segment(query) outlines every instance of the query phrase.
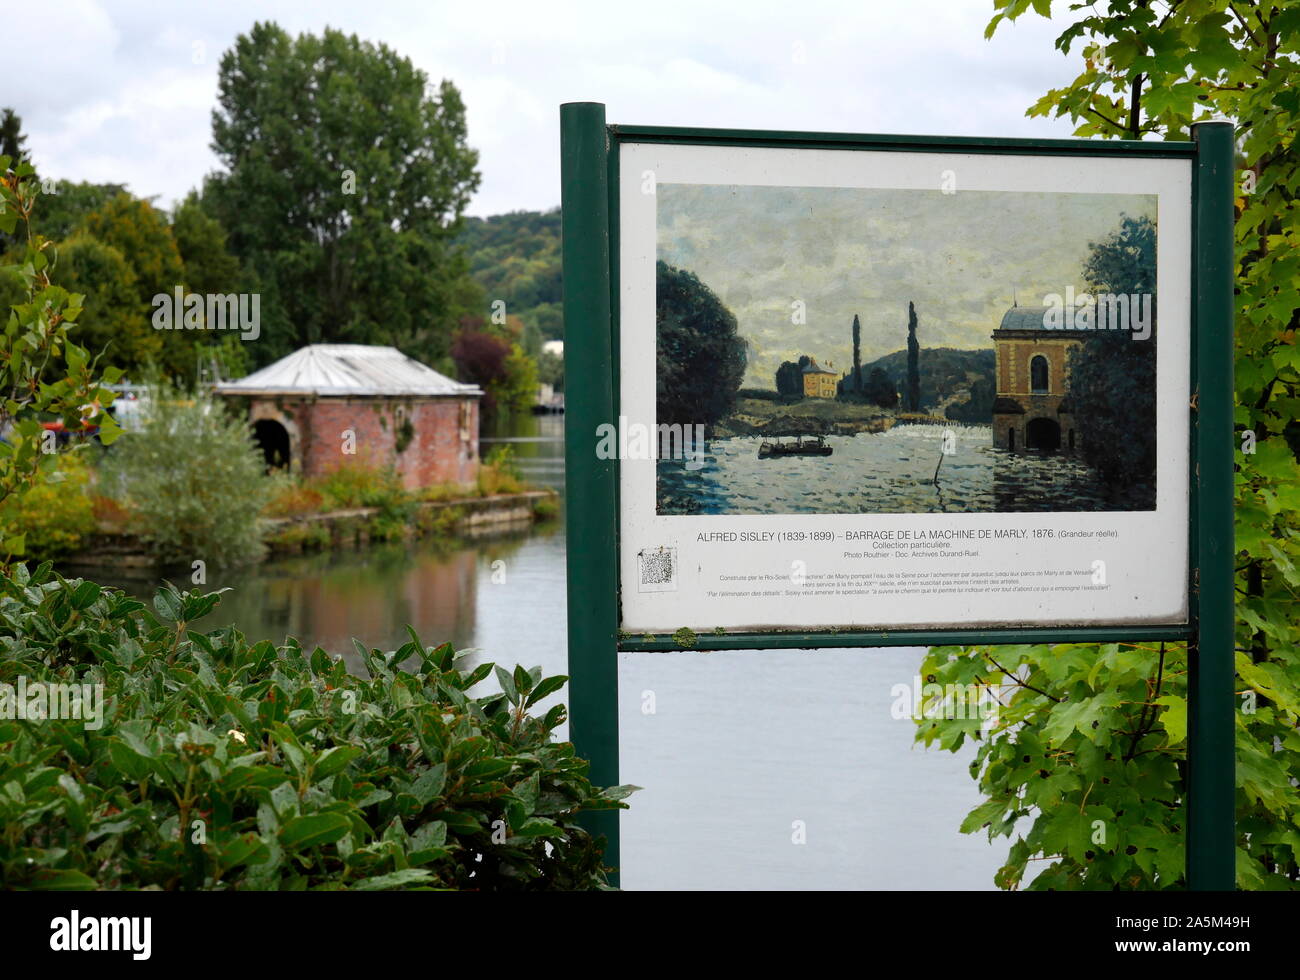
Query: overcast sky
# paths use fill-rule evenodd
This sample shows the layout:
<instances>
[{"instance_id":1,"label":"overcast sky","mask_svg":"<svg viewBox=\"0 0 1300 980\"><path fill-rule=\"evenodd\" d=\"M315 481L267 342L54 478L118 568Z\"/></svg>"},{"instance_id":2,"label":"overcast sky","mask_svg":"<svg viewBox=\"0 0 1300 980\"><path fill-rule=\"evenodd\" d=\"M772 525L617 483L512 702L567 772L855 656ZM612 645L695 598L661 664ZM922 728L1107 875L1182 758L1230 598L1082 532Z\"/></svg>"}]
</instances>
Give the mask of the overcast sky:
<instances>
[{"instance_id":1,"label":"overcast sky","mask_svg":"<svg viewBox=\"0 0 1300 980\"><path fill-rule=\"evenodd\" d=\"M1031 14L985 41L982 32L992 12L992 0L841 0L837 2L591 2L345 2L187 2L43 0L27 22L32 41L8 46L1 106L13 106L23 118L29 149L43 176L124 184L168 207L217 166L209 144L220 54L258 19L273 19L291 33L318 32L327 25L390 45L435 79L451 78L467 103L470 143L481 152L482 185L468 211L476 216L559 204L558 105L566 101L605 101L611 123L1003 136L1069 136L1068 122L1025 119L1023 110L1047 90L1073 79L1079 64L1051 46L1061 27Z\"/></svg>"},{"instance_id":2,"label":"overcast sky","mask_svg":"<svg viewBox=\"0 0 1300 980\"><path fill-rule=\"evenodd\" d=\"M935 190L872 190L852 188L765 187L660 183L656 190L659 259L694 272L737 317L738 329L750 347L746 386L774 389L778 364L806 353L842 375L852 367L852 318L860 315L862 364L906 346L908 302L916 304L919 340L924 347L993 348L990 333L1016 298L1022 306L1039 306L1047 295L1087 290L1081 274L1091 244L1119 230L1123 214L1157 216L1155 196L965 191L950 196ZM806 324L792 327L792 302L804 303Z\"/></svg>"}]
</instances>

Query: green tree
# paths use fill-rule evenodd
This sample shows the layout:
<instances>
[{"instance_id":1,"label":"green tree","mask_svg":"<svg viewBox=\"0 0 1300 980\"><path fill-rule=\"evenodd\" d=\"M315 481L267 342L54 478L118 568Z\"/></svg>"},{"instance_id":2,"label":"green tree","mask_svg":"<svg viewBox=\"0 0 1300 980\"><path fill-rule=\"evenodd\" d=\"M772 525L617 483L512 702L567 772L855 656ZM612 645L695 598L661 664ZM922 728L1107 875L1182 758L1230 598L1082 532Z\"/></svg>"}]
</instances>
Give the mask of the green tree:
<instances>
[{"instance_id":1,"label":"green tree","mask_svg":"<svg viewBox=\"0 0 1300 980\"><path fill-rule=\"evenodd\" d=\"M26 138L22 131L21 117L11 108L6 107L0 114L0 155L9 157L13 164L21 163L27 156L25 149Z\"/></svg>"},{"instance_id":2,"label":"green tree","mask_svg":"<svg viewBox=\"0 0 1300 980\"><path fill-rule=\"evenodd\" d=\"M520 211L484 218L467 217L456 241L464 248L472 277L481 286L486 303L502 302L509 314L519 316L530 328L535 327L541 339L563 339L563 332L559 209L543 212Z\"/></svg>"},{"instance_id":3,"label":"green tree","mask_svg":"<svg viewBox=\"0 0 1300 980\"><path fill-rule=\"evenodd\" d=\"M738 332L736 318L713 292L692 273L661 262L657 262L656 293L657 362L656 375L658 424L714 425L733 408L746 368L746 347Z\"/></svg>"},{"instance_id":4,"label":"green tree","mask_svg":"<svg viewBox=\"0 0 1300 980\"><path fill-rule=\"evenodd\" d=\"M1160 3L1114 0L1103 11L1075 6L1075 19L1056 41L1063 52L1081 40L1085 68L1067 87L1050 91L1029 113L1071 117L1081 136L1186 138L1192 121L1218 114L1235 121L1243 161L1237 217L1236 423L1255 452L1239 454L1236 479L1237 615L1237 689L1256 710L1237 715L1237 882L1241 888L1296 889L1300 882L1300 801L1293 784L1300 775L1300 618L1296 614L1296 591L1300 584L1300 464L1284 435L1300 413L1300 356L1294 340L1300 317L1300 170L1295 165L1300 3L1205 0ZM917 738L955 750L968 737L980 739L973 771L986 798L962 827L1012 839L1008 861L995 877L1001 887L1017 888L1034 860L1033 888L1178 888L1183 881L1187 650L1176 644L1064 644L1002 648L936 648L921 670L934 684L971 683L1010 688L995 726L981 738L979 722L925 718ZM1029 10L1030 0L997 0L989 31ZM1035 11L1050 14L1051 2L1034 0Z\"/></svg>"},{"instance_id":5,"label":"green tree","mask_svg":"<svg viewBox=\"0 0 1300 980\"><path fill-rule=\"evenodd\" d=\"M536 361L526 353L520 344L512 343L505 362L507 383L501 394L501 403L512 412L526 412L536 403L539 385L538 373Z\"/></svg>"},{"instance_id":6,"label":"green tree","mask_svg":"<svg viewBox=\"0 0 1300 980\"><path fill-rule=\"evenodd\" d=\"M0 156L8 157L14 164L20 163L26 156L25 146L26 138L22 131L21 119L12 108L5 108L0 115ZM0 255L21 244L19 237L0 232Z\"/></svg>"},{"instance_id":7,"label":"green tree","mask_svg":"<svg viewBox=\"0 0 1300 980\"><path fill-rule=\"evenodd\" d=\"M82 227L101 241L118 249L128 260L135 275L141 301L147 306L157 293L170 293L185 280L184 266L166 215L147 201L121 193L85 216Z\"/></svg>"},{"instance_id":8,"label":"green tree","mask_svg":"<svg viewBox=\"0 0 1300 980\"><path fill-rule=\"evenodd\" d=\"M24 554L30 561L58 559L83 547L95 530L96 525L90 492L94 478L85 451L71 450L57 453L55 466L47 479L33 486L20 496L20 508L16 516L24 537Z\"/></svg>"},{"instance_id":9,"label":"green tree","mask_svg":"<svg viewBox=\"0 0 1300 980\"><path fill-rule=\"evenodd\" d=\"M521 346L499 330L487 329L480 318L467 318L452 347L452 356L458 378L478 385L486 392L482 404L484 415L491 416L499 409L509 412L526 411L535 403L539 385L536 362L524 352Z\"/></svg>"},{"instance_id":10,"label":"green tree","mask_svg":"<svg viewBox=\"0 0 1300 980\"><path fill-rule=\"evenodd\" d=\"M148 201L123 193L114 197L84 217L81 226L88 234L118 251L129 263L135 282L137 301L134 315L139 318L132 329L132 337L146 331L157 333L157 363L172 379L190 379L195 369L195 348L200 341L195 331L177 330L155 331L151 321L154 297L162 294L170 296L178 286L185 287L185 269L167 216ZM145 358L122 363L131 372L138 375L149 367Z\"/></svg>"},{"instance_id":11,"label":"green tree","mask_svg":"<svg viewBox=\"0 0 1300 980\"><path fill-rule=\"evenodd\" d=\"M859 316L855 314L852 323L853 357L853 370L851 376L853 390L860 390L863 384L860 353L861 327Z\"/></svg>"},{"instance_id":12,"label":"green tree","mask_svg":"<svg viewBox=\"0 0 1300 980\"><path fill-rule=\"evenodd\" d=\"M78 322L78 336L85 346L99 355L101 363L130 371L160 360L164 335L151 327L147 305L142 301L135 273L120 250L82 231L74 235L62 244L57 278L60 284L85 296L83 311Z\"/></svg>"},{"instance_id":13,"label":"green tree","mask_svg":"<svg viewBox=\"0 0 1300 980\"><path fill-rule=\"evenodd\" d=\"M40 234L53 241L62 241L81 229L87 215L104 207L112 200L127 193L125 185L115 184L99 184L59 180L46 185L49 189L42 192L39 219Z\"/></svg>"},{"instance_id":14,"label":"green tree","mask_svg":"<svg viewBox=\"0 0 1300 980\"><path fill-rule=\"evenodd\" d=\"M467 146L464 106L457 88L447 80L431 90L425 74L392 50L334 30L292 37L274 23L257 23L221 57L212 144L225 170L210 177L203 196L229 234L230 250L262 278L263 337L256 354L261 363L306 343L332 341L395 343L408 353L434 363L446 358L459 316L480 311L463 305L468 274L452 243L464 208L479 182L476 152Z\"/></svg>"},{"instance_id":15,"label":"green tree","mask_svg":"<svg viewBox=\"0 0 1300 980\"><path fill-rule=\"evenodd\" d=\"M18 237L25 245L19 262L2 270L8 283L19 282L21 293L8 311L4 332L0 332L0 479L0 557L22 556L25 546L21 517L25 495L54 477L59 454L45 451L41 420L56 416L71 430L88 423L99 425L102 442L112 444L120 431L105 410L114 396L95 381L93 361L87 351L72 340L72 331L82 311L82 297L51 283L49 274L55 250L52 244L33 231L32 218L39 192L32 166L23 162L11 168L9 159L0 155L0 232ZM104 372L105 383L112 383L119 375L110 368Z\"/></svg>"},{"instance_id":16,"label":"green tree","mask_svg":"<svg viewBox=\"0 0 1300 980\"><path fill-rule=\"evenodd\" d=\"M543 351L537 361L538 379L542 383L551 385L556 392L562 392L564 388L564 361L563 357Z\"/></svg>"},{"instance_id":17,"label":"green tree","mask_svg":"<svg viewBox=\"0 0 1300 980\"><path fill-rule=\"evenodd\" d=\"M203 294L238 292L241 282L241 270L239 260L228 250L226 232L219 222L205 210L197 193L192 190L175 210L172 217L172 232L183 267L187 289Z\"/></svg>"},{"instance_id":18,"label":"green tree","mask_svg":"<svg viewBox=\"0 0 1300 980\"><path fill-rule=\"evenodd\" d=\"M186 290L205 295L260 292L256 280L242 269L239 260L229 251L226 232L219 222L206 210L198 193L192 190L172 214L172 233L183 264ZM207 367L224 378L236 378L246 374L253 360L248 353L249 343L233 332L205 332L194 337L197 356L205 361Z\"/></svg>"},{"instance_id":19,"label":"green tree","mask_svg":"<svg viewBox=\"0 0 1300 980\"><path fill-rule=\"evenodd\" d=\"M1129 331L1105 329L1083 335L1084 342L1072 352L1069 362L1071 411L1082 439L1082 453L1117 493L1139 494L1153 506L1157 455L1156 434L1156 356L1158 337L1156 326L1156 227L1149 217L1123 217L1120 228L1105 240L1091 245L1083 276L1094 293L1151 298L1150 337L1137 341Z\"/></svg>"}]
</instances>

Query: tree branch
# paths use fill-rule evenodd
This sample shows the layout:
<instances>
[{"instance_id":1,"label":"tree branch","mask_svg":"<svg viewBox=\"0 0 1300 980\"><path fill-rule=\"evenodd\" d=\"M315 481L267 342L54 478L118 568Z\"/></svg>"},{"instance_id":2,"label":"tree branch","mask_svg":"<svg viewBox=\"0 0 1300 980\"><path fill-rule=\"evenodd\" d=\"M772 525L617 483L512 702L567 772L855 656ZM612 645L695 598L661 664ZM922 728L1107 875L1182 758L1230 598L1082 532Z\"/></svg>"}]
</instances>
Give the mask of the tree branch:
<instances>
[{"instance_id":1,"label":"tree branch","mask_svg":"<svg viewBox=\"0 0 1300 980\"><path fill-rule=\"evenodd\" d=\"M982 655L1000 671L1019 686L1035 692L1057 703L1062 703L1065 699L1056 697L1044 691L1025 682L1016 674L1007 670L998 663L991 655L985 653Z\"/></svg>"}]
</instances>

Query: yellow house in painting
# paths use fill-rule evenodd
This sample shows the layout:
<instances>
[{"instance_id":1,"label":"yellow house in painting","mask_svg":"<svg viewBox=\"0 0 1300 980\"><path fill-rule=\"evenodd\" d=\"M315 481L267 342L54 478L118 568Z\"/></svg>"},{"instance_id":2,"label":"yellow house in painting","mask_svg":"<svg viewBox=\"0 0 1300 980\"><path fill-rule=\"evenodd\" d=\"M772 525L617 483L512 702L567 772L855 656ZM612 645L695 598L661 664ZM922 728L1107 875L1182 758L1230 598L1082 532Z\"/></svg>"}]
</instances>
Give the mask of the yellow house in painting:
<instances>
[{"instance_id":1,"label":"yellow house in painting","mask_svg":"<svg viewBox=\"0 0 1300 980\"><path fill-rule=\"evenodd\" d=\"M810 358L809 363L803 369L803 390L805 398L820 398L835 399L838 376L835 372L820 367L815 360Z\"/></svg>"}]
</instances>

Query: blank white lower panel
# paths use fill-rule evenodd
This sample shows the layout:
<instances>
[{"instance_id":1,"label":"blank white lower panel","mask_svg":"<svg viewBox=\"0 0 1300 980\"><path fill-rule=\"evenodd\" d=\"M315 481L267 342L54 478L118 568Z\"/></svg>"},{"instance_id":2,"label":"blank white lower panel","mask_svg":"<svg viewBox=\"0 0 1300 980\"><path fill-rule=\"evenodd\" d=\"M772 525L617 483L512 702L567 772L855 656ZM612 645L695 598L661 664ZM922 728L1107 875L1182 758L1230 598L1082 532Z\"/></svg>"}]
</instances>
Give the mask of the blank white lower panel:
<instances>
[{"instance_id":1,"label":"blank white lower panel","mask_svg":"<svg viewBox=\"0 0 1300 980\"><path fill-rule=\"evenodd\" d=\"M963 835L957 830L966 813L982 800L967 769L975 751L968 745L956 754L913 744L914 722L891 717L894 684L913 685L924 650L907 648L869 650L619 653L620 781L642 786L621 816L622 886L627 889L988 889L1010 846L1003 838L991 846L982 834Z\"/></svg>"}]
</instances>

